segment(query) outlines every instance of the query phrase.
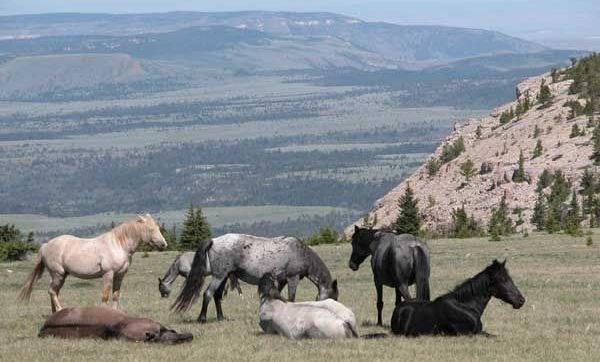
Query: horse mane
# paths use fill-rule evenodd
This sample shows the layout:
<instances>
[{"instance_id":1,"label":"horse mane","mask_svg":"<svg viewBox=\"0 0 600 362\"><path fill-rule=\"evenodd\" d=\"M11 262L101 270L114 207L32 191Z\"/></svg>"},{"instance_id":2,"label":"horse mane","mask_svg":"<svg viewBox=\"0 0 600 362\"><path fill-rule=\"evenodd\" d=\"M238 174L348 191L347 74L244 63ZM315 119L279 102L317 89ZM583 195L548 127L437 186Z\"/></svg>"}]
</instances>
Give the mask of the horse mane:
<instances>
[{"instance_id":1,"label":"horse mane","mask_svg":"<svg viewBox=\"0 0 600 362\"><path fill-rule=\"evenodd\" d=\"M118 243L122 246L126 246L129 239L133 236L140 236L147 231L143 226L143 224L139 222L135 218L126 221L117 226L111 230L115 237Z\"/></svg>"},{"instance_id":2,"label":"horse mane","mask_svg":"<svg viewBox=\"0 0 600 362\"><path fill-rule=\"evenodd\" d=\"M489 290L491 281L488 271L489 267L472 277L467 279L461 283L456 286L452 291L441 297L453 297L460 301L464 301L480 296L485 296L489 294Z\"/></svg>"}]
</instances>

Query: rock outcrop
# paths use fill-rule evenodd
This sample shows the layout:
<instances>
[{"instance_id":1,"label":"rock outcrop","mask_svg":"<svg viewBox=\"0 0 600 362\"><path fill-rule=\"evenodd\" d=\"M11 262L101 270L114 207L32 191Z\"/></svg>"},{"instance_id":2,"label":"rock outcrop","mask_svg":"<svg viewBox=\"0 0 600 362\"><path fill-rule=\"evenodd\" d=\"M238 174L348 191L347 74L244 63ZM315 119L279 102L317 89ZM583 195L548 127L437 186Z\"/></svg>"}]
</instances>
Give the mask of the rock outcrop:
<instances>
[{"instance_id":1,"label":"rock outcrop","mask_svg":"<svg viewBox=\"0 0 600 362\"><path fill-rule=\"evenodd\" d=\"M482 226L487 226L492 208L497 207L504 194L510 209L521 208L524 224L517 230L532 230L531 217L536 198L535 188L538 178L544 169L551 171L560 169L576 188L579 184L584 168L591 166L592 145L591 140L592 128L586 128L589 117L581 116L569 119L570 108L564 103L571 100L579 101L583 107L586 101L568 93L571 79L552 83L550 73L523 81L518 86L518 99L493 110L489 116L478 120L471 120L455 126L455 130L447 137L431 157L439 159L444 145L449 145L462 136L466 150L448 163L442 164L436 175L429 177L426 163L413 174L375 203L369 214L377 220L375 227L389 227L398 215L397 201L409 183L419 201L419 207L424 219L424 229L443 233L451 226L453 210L464 205L468 215L473 215ZM527 94L534 104L530 109L519 117L514 118L504 125L500 125L501 113L517 105L519 100L524 101ZM542 107L536 101L542 81L550 87L553 98L548 107ZM524 157L524 168L529 182L513 182L513 174L518 168L519 155L522 150ZM467 182L461 171L461 165L469 158L473 163L477 173ZM586 133L571 139L570 134L575 123ZM531 157L539 139L544 147L540 157ZM348 235L352 233L352 226L363 224L361 219L346 230ZM535 138L536 126L539 134Z\"/></svg>"}]
</instances>

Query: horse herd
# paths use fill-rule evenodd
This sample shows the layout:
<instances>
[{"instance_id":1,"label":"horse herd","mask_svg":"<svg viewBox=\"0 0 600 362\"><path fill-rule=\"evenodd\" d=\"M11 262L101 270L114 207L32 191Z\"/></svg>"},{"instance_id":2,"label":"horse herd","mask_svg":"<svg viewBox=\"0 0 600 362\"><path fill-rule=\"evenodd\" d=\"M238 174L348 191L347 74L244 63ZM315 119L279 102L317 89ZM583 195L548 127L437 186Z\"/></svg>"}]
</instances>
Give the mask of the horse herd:
<instances>
[{"instance_id":1,"label":"horse herd","mask_svg":"<svg viewBox=\"0 0 600 362\"><path fill-rule=\"evenodd\" d=\"M240 234L227 234L202 242L195 252L186 252L177 257L163 278L159 278L159 292L163 298L170 295L172 283L179 274L187 279L171 308L178 312L187 311L200 296L207 277L212 276L202 296L202 308L197 322L206 323L209 303L214 298L218 321L224 320L221 302L227 285L241 293L238 280L258 286L259 302L258 324L264 332L282 335L292 339L307 338L345 338L358 336L355 314L338 301L338 280L333 279L326 265L313 249L294 237L265 238ZM177 332L147 318L131 317L118 310L121 284L131 262L131 257L140 243L146 243L163 250L167 245L155 220L148 214L130 220L95 238L84 239L68 235L59 236L42 245L34 267L20 292L20 299L29 299L35 282L48 269L51 279L48 290L53 314L46 321L38 335L74 338L86 337L121 338L130 340L178 343L192 340L192 334ZM355 227L352 243L352 253L347 266L356 271L362 262L370 256L377 297L377 325L382 325L383 285L395 288L396 301L390 324L392 333L406 336L484 334L481 317L490 299L494 296L518 309L525 303L525 299L512 280L503 262L495 260L481 272L457 286L454 290L431 301L429 288L430 258L427 245L416 237L406 234L400 235L380 230ZM102 302L108 303L112 292L113 308L97 307L62 308L58 296L67 274L85 279L102 278L104 283ZM297 285L303 277L309 279L317 288L316 301L295 302ZM416 298L412 298L408 287L415 284ZM287 299L280 294L285 286L289 289Z\"/></svg>"}]
</instances>

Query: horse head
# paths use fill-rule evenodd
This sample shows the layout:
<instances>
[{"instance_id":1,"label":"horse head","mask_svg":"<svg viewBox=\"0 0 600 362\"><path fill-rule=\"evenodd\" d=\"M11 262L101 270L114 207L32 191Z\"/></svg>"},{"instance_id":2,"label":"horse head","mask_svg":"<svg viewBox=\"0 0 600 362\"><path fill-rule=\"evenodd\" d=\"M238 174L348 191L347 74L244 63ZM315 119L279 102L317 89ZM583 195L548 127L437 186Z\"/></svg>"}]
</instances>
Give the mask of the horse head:
<instances>
[{"instance_id":1,"label":"horse head","mask_svg":"<svg viewBox=\"0 0 600 362\"><path fill-rule=\"evenodd\" d=\"M373 238L373 230L366 228L360 228L356 225L354 228L354 233L352 237L352 253L348 264L350 269L354 271L358 270L360 264L371 254L370 245Z\"/></svg>"},{"instance_id":2,"label":"horse head","mask_svg":"<svg viewBox=\"0 0 600 362\"><path fill-rule=\"evenodd\" d=\"M318 294L315 300L319 301L328 299L332 299L337 301L339 296L338 286L337 279L334 279L329 286L321 285L320 284Z\"/></svg>"},{"instance_id":3,"label":"horse head","mask_svg":"<svg viewBox=\"0 0 600 362\"><path fill-rule=\"evenodd\" d=\"M167 247L167 243L165 239L160 230L160 226L156 222L149 213L144 216L138 215L136 221L144 226L146 231L144 241L147 242L160 250L165 250Z\"/></svg>"},{"instance_id":4,"label":"horse head","mask_svg":"<svg viewBox=\"0 0 600 362\"><path fill-rule=\"evenodd\" d=\"M524 305L525 301L524 297L513 281L505 266L506 260L500 262L495 259L488 269L488 273L491 279L492 296L493 296L513 306L513 308L518 309Z\"/></svg>"},{"instance_id":5,"label":"horse head","mask_svg":"<svg viewBox=\"0 0 600 362\"><path fill-rule=\"evenodd\" d=\"M161 297L165 298L169 297L170 293L171 293L171 289L170 285L166 284L162 278L158 277L159 286L158 286Z\"/></svg>"},{"instance_id":6,"label":"horse head","mask_svg":"<svg viewBox=\"0 0 600 362\"><path fill-rule=\"evenodd\" d=\"M267 271L260 279L258 285L258 293L261 300L261 304L264 300L278 299L283 300L277 288L275 279L271 273Z\"/></svg>"}]
</instances>

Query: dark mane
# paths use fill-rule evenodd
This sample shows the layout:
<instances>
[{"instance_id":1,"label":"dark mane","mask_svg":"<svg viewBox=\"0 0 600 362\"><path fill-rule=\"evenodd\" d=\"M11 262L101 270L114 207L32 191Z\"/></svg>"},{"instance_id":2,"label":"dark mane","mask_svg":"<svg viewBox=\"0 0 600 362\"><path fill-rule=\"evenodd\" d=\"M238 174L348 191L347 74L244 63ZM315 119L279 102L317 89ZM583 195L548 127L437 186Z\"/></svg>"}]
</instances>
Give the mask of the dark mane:
<instances>
[{"instance_id":1,"label":"dark mane","mask_svg":"<svg viewBox=\"0 0 600 362\"><path fill-rule=\"evenodd\" d=\"M489 273L490 266L488 267L476 275L467 279L458 285L450 292L440 297L440 298L447 297L452 297L459 301L464 301L469 300L475 297L484 296L489 295L489 291L491 284L491 279Z\"/></svg>"}]
</instances>

